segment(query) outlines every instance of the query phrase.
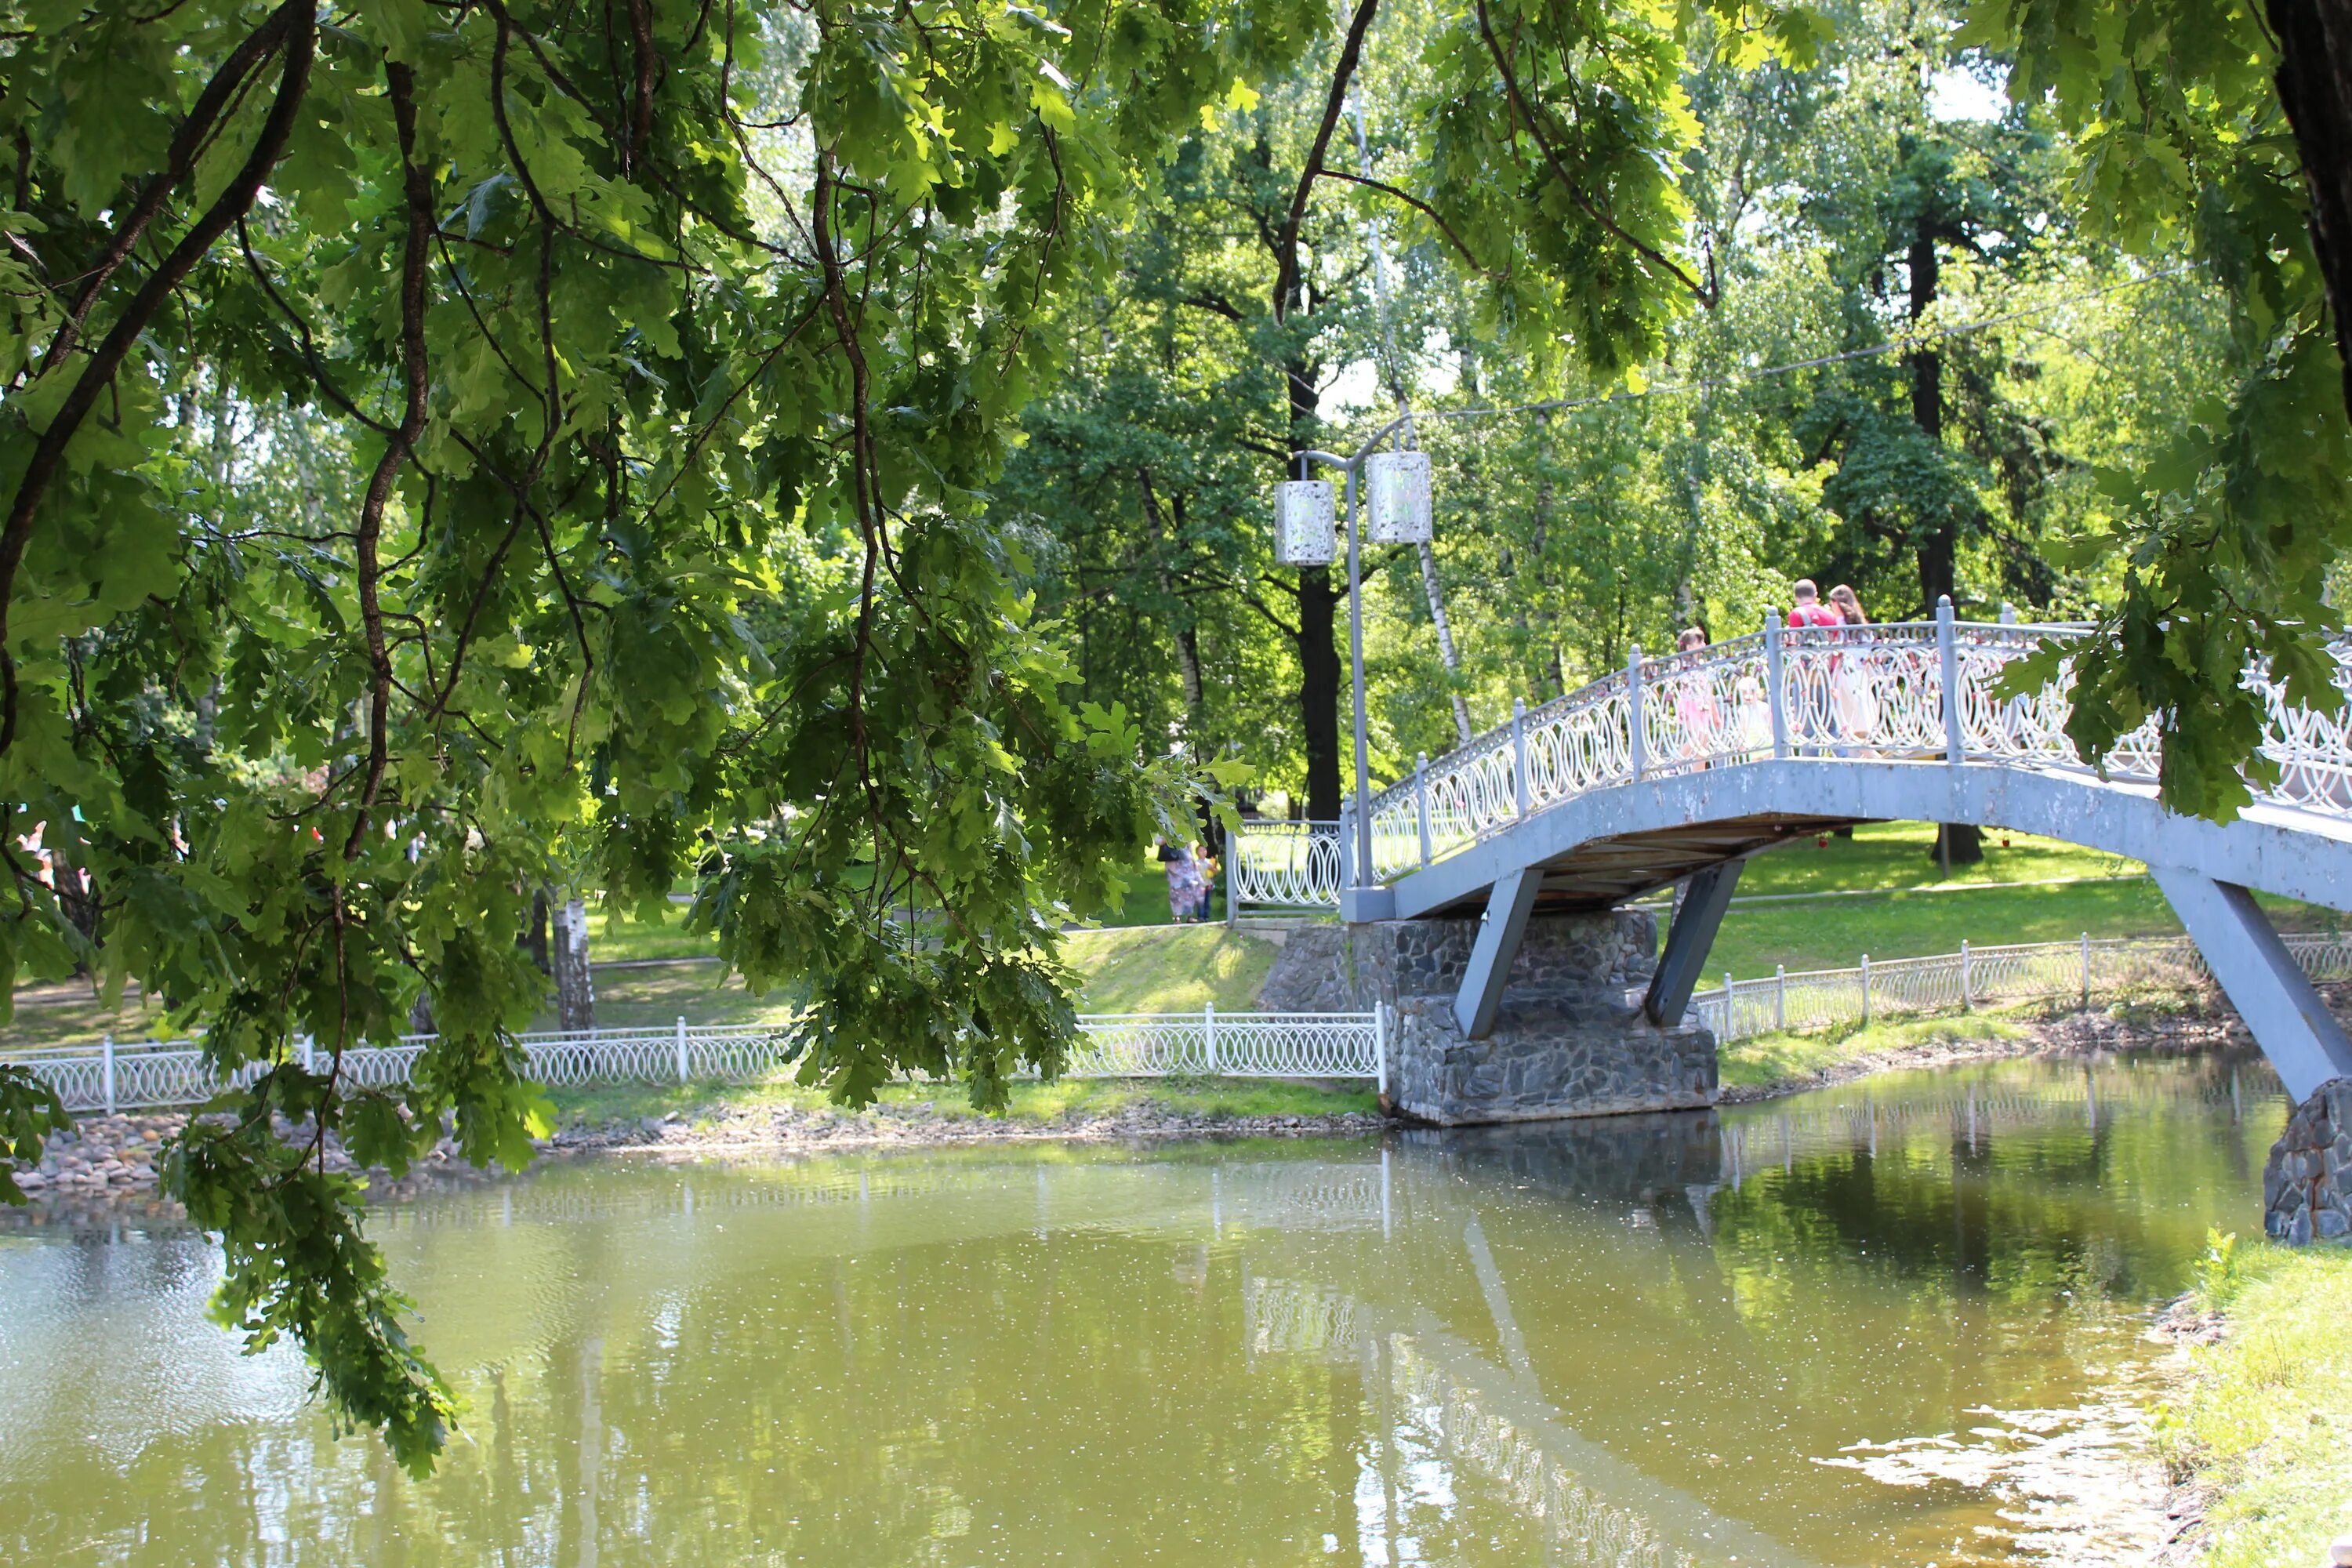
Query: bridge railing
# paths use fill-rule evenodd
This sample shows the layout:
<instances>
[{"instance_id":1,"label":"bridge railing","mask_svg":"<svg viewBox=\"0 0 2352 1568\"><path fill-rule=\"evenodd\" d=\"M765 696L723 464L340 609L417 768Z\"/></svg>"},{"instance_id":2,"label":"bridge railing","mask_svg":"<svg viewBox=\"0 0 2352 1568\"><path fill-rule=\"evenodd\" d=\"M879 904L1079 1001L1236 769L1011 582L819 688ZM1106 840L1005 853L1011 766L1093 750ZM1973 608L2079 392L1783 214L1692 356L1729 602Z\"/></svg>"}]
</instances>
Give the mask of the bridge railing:
<instances>
[{"instance_id":1,"label":"bridge railing","mask_svg":"<svg viewBox=\"0 0 2352 1568\"><path fill-rule=\"evenodd\" d=\"M1687 653L1632 661L1624 671L1527 710L1371 797L1373 875L1383 882L1443 859L1541 810L1601 787L1780 757L1822 762L1932 760L2092 772L2066 734L2072 668L2027 696L1998 695L2007 667L2054 637L2080 637L2082 626L2019 626L1941 620L1861 627L1786 628L1774 622L1762 632ZM2259 800L2337 816L2352 816L2352 719L2293 705L2259 663L2242 678L2269 710L2260 753L2278 769L2277 782L2257 786ZM1233 845L1238 903L1334 908L1356 849L1351 805L1339 825L1250 824ZM2113 748L2097 769L2110 777L2146 782L2158 776L2158 730L2153 717ZM2352 697L2352 640L2334 647L2338 688ZM1278 886L1279 899L1255 897L1255 888Z\"/></svg>"},{"instance_id":2,"label":"bridge railing","mask_svg":"<svg viewBox=\"0 0 2352 1568\"><path fill-rule=\"evenodd\" d=\"M1196 1013L1082 1015L1065 1075L1082 1078L1181 1076L1384 1079L1385 1035L1381 1017L1372 1013L1270 1014L1218 1011L1212 1006ZM748 1083L764 1080L783 1068L794 1056L795 1027L740 1028L695 1026L681 1019L668 1027L532 1033L519 1037L526 1076L545 1087ZM30 1067L57 1090L69 1111L104 1111L200 1105L231 1086L210 1069L197 1040L115 1042L110 1036L98 1044L7 1052L5 1060ZM361 1046L343 1052L338 1069L348 1086L388 1088L404 1084L433 1037L410 1036L391 1046ZM327 1054L299 1039L294 1053L307 1066L323 1070ZM235 1076L241 1087L266 1069L251 1063Z\"/></svg>"},{"instance_id":3,"label":"bridge railing","mask_svg":"<svg viewBox=\"0 0 2352 1568\"><path fill-rule=\"evenodd\" d=\"M1727 973L1724 985L1693 994L1687 1016L1727 1042L1782 1031L1800 1032L1867 1024L1883 1018L2047 1001L2094 1000L2150 990L2177 991L2203 984L2211 977L2189 938L2084 939L2070 942L1964 947L1958 953L1871 963L1846 969L1778 973L1768 978L1738 981ZM2352 936L2296 934L2283 939L2301 968L2315 981L2352 980Z\"/></svg>"}]
</instances>

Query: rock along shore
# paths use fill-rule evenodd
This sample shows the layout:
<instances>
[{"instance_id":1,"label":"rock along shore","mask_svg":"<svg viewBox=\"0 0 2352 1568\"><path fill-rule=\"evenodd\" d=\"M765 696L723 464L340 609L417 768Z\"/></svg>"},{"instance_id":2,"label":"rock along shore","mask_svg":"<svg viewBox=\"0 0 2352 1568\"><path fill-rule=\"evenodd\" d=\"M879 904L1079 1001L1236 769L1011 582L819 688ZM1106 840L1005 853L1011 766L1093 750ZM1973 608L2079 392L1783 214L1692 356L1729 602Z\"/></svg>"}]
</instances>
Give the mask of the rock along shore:
<instances>
[{"instance_id":1,"label":"rock along shore","mask_svg":"<svg viewBox=\"0 0 2352 1568\"><path fill-rule=\"evenodd\" d=\"M690 1117L681 1112L566 1125L534 1145L544 1156L627 1154L680 1157L718 1153L795 1155L873 1149L906 1149L1019 1142L1139 1142L1179 1139L1374 1134L1390 1123L1381 1116L1353 1112L1265 1116L1218 1115L1142 1101L1105 1115L1016 1121L946 1114L924 1106L878 1106L864 1111L713 1105ZM121 1212L163 1214L178 1208L157 1193L166 1145L189 1121L185 1111L89 1116L50 1141L42 1162L16 1177L37 1213L64 1205L80 1208L102 1202ZM374 1172L368 1189L373 1198L402 1197L434 1185L493 1179L467 1162L453 1138L444 1138L399 1181ZM329 1170L350 1173L359 1169L336 1139L329 1138L324 1154Z\"/></svg>"},{"instance_id":2,"label":"rock along shore","mask_svg":"<svg viewBox=\"0 0 2352 1568\"><path fill-rule=\"evenodd\" d=\"M1010 1121L942 1112L930 1103L879 1105L865 1110L712 1104L694 1113L569 1123L535 1145L545 1154L631 1153L679 1158L712 1153L792 1154L1020 1142L1131 1142L1213 1137L1282 1137L1374 1134L1396 1123L1381 1116L1354 1112L1251 1117L1206 1113L1143 1100L1108 1114L1045 1121ZM1765 1085L1726 1088L1719 1104L1751 1103L1890 1072L2027 1057L2076 1058L2111 1053L2186 1054L2211 1049L2252 1051L2252 1037L2217 994L2207 994L2176 1011L2093 1012L2020 1020L2021 1034L2005 1037L1942 1039L1873 1054ZM165 1111L86 1117L50 1142L39 1166L17 1174L36 1214L61 1203L132 1199L130 1212L176 1210L157 1194L163 1147L188 1121L188 1113ZM467 1163L452 1139L445 1139L398 1182L376 1173L370 1195L395 1199L439 1184L492 1179ZM2339 1015L2352 1011L2352 984L2321 988ZM325 1152L330 1170L355 1171L356 1165L331 1138Z\"/></svg>"}]
</instances>

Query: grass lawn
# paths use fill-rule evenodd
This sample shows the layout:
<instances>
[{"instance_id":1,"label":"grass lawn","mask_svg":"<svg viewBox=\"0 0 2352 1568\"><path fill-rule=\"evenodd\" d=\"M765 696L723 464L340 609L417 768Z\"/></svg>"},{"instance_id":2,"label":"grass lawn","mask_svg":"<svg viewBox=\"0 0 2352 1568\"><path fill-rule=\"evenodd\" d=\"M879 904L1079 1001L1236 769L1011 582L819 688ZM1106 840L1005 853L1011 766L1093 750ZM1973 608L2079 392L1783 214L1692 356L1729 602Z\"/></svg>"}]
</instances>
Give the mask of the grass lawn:
<instances>
[{"instance_id":1,"label":"grass lawn","mask_svg":"<svg viewBox=\"0 0 2352 1568\"><path fill-rule=\"evenodd\" d=\"M716 933L689 933L684 927L688 906L673 902L653 920L637 920L591 907L588 918L592 961L598 963L648 960L667 960L717 955Z\"/></svg>"},{"instance_id":2,"label":"grass lawn","mask_svg":"<svg viewBox=\"0 0 2352 1568\"><path fill-rule=\"evenodd\" d=\"M0 1031L0 1051L74 1045L96 1046L110 1032L120 1041L152 1037L163 1027L163 1016L161 1007L144 1005L133 996L118 1008L109 1007L91 996L88 983L68 982L17 988L13 1018Z\"/></svg>"},{"instance_id":3,"label":"grass lawn","mask_svg":"<svg viewBox=\"0 0 2352 1568\"><path fill-rule=\"evenodd\" d=\"M1377 1111L1376 1095L1369 1086L1305 1081L1199 1078L1155 1080L1066 1079L1050 1084L1026 1082L1011 1085L1006 1121L1033 1126L1110 1116L1133 1104L1150 1104L1178 1113L1215 1119ZM830 1107L822 1089L803 1088L787 1079L741 1087L688 1086L563 1089L551 1092L560 1120L595 1123L676 1112L696 1121L712 1120L728 1111L754 1112L768 1107L812 1111ZM880 1095L880 1107L957 1120L982 1118L955 1083L889 1085Z\"/></svg>"},{"instance_id":4,"label":"grass lawn","mask_svg":"<svg viewBox=\"0 0 2352 1568\"><path fill-rule=\"evenodd\" d=\"M1776 964L1795 970L1852 967L1865 952L1875 960L1952 952L1963 939L1978 945L2074 940L2086 931L2095 938L2180 934L2181 928L2161 893L2137 863L2026 835L1989 833L1983 863L1955 869L1948 882L1931 856L1935 829L1927 824L1886 823L1857 826L1851 839L1807 840L1756 858L1747 867L1707 963L1710 984L1727 969L1741 979L1770 976ZM2267 897L2263 900L2283 930L2343 930L2342 915ZM1773 896L1837 894L1861 890L1874 897L1810 897L1785 902L1742 902ZM1997 887L2000 882L2046 882L2074 878L2070 886ZM2124 881L2083 879L2135 877Z\"/></svg>"},{"instance_id":5,"label":"grass lawn","mask_svg":"<svg viewBox=\"0 0 2352 1568\"><path fill-rule=\"evenodd\" d=\"M1152 931L1113 929L1071 932L1066 940L1065 954L1085 979L1078 1006L1091 1012L1197 1011L1207 1002L1230 1012L1250 1009L1274 960L1274 943L1229 932L1220 924ZM698 1025L780 1024L794 1010L782 992L759 1000L713 963L677 963L624 969L600 968L595 976L597 1022L605 1028L651 1028L667 1026L682 1015Z\"/></svg>"},{"instance_id":6,"label":"grass lawn","mask_svg":"<svg viewBox=\"0 0 2352 1568\"><path fill-rule=\"evenodd\" d=\"M2219 1342L2195 1350L2191 1375L2157 1418L2158 1450L2176 1480L2194 1477L2214 1490L2200 1563L2206 1568L2251 1568L2324 1563L2330 1540L2352 1529L2352 1340L2344 1327L2352 1317L2352 1249L2335 1245L2292 1249L2263 1242L2239 1247L2223 1241L2200 1271L2202 1303L2224 1313L2229 1330Z\"/></svg>"},{"instance_id":7,"label":"grass lawn","mask_svg":"<svg viewBox=\"0 0 2352 1568\"><path fill-rule=\"evenodd\" d=\"M1274 942L1226 931L1222 925L1204 924L1171 930L1107 929L1069 933L1065 942L1065 955L1085 978L1078 1005L1088 1012L1155 1012L1196 1011L1208 1003L1228 1012L1252 1009L1276 955Z\"/></svg>"},{"instance_id":8,"label":"grass lawn","mask_svg":"<svg viewBox=\"0 0 2352 1568\"><path fill-rule=\"evenodd\" d=\"M1802 1079L1849 1061L1903 1047L1937 1042L1963 1042L2018 1038L2026 1032L2020 1019L2025 1009L1979 1012L1962 1016L1904 1017L1873 1024L1868 1027L1757 1037L1718 1046L1718 1078L1725 1088L1764 1088Z\"/></svg>"},{"instance_id":9,"label":"grass lawn","mask_svg":"<svg viewBox=\"0 0 2352 1568\"><path fill-rule=\"evenodd\" d=\"M592 907L589 913L591 952L598 963L629 961L667 960L715 954L715 934L687 932L684 924L688 905L673 903L651 920L639 920ZM1110 928L1163 925L1172 922L1164 872L1146 850L1125 870L1127 892L1121 910L1103 916L1100 924ZM1222 922L1223 915L1222 870L1219 887L1213 891L1205 923Z\"/></svg>"}]
</instances>

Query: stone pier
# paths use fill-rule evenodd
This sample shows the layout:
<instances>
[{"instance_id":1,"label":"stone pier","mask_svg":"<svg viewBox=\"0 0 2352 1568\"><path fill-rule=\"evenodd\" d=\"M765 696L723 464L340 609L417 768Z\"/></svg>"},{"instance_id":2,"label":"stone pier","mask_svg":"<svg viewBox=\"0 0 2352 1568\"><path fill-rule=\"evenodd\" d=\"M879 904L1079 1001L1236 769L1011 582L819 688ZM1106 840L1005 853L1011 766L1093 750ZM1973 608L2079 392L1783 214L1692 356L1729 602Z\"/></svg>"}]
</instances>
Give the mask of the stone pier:
<instances>
[{"instance_id":1,"label":"stone pier","mask_svg":"<svg viewBox=\"0 0 2352 1568\"><path fill-rule=\"evenodd\" d=\"M1656 965L1657 929L1652 914L1625 908L1606 912L1535 917L1513 963L1492 1033L1484 1039L1466 1039L1454 1017L1454 1005L1475 939L1477 920L1433 920L1305 928L1286 940L1262 995L1261 1006L1278 1011L1365 1010L1382 1003L1391 1010L1390 1093L1400 1110L1428 1121L1454 1125L1703 1108L1714 1104L1717 1091L1716 1044L1710 1031L1696 1026L1651 1025L1641 1010L1642 994Z\"/></svg>"},{"instance_id":2,"label":"stone pier","mask_svg":"<svg viewBox=\"0 0 2352 1568\"><path fill-rule=\"evenodd\" d=\"M2296 1246L2317 1241L2352 1242L2352 1079L2336 1079L2326 1083L2295 1110L2268 1159L2264 1174L2265 1229L2271 1237Z\"/></svg>"}]
</instances>

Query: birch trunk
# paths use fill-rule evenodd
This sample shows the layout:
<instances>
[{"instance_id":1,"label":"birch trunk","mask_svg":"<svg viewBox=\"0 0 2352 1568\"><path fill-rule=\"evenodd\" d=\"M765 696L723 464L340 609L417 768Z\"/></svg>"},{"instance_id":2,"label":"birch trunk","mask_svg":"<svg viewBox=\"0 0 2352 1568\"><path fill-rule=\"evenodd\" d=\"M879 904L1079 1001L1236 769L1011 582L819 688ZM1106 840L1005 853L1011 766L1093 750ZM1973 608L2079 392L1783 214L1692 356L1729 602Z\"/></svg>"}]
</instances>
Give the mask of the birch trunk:
<instances>
[{"instance_id":1,"label":"birch trunk","mask_svg":"<svg viewBox=\"0 0 2352 1568\"><path fill-rule=\"evenodd\" d=\"M590 961L589 939L584 902L577 898L566 900L555 913L551 947L557 996L557 1020L559 1028L567 1031L583 1031L594 1028L594 1000Z\"/></svg>"}]
</instances>

